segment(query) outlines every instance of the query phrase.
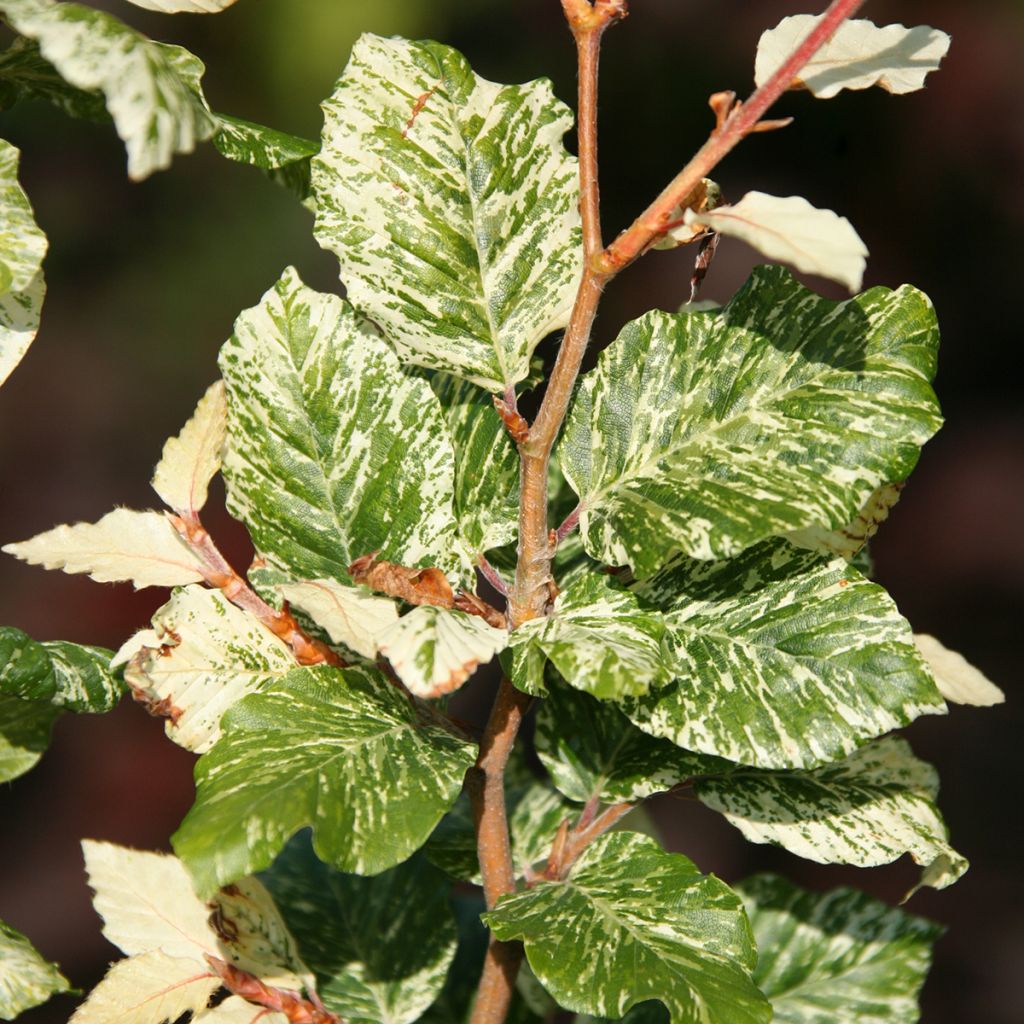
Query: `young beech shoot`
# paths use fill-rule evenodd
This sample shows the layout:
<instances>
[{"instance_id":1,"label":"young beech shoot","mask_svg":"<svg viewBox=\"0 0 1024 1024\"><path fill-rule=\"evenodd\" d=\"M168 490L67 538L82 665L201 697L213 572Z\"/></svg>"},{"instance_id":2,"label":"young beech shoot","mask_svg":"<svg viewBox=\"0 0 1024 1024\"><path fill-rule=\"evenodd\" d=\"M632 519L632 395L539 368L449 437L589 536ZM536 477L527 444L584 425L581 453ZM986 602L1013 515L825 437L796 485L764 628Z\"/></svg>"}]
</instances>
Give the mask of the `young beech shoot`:
<instances>
[{"instance_id":1,"label":"young beech shoot","mask_svg":"<svg viewBox=\"0 0 1024 1024\"><path fill-rule=\"evenodd\" d=\"M261 168L315 212L315 239L337 259L346 298L313 290L289 267L241 314L219 353L220 374L155 466L156 509L115 508L96 522L62 525L2 549L34 565L170 591L151 621L115 652L0 630L0 782L32 769L59 714L109 712L124 691L165 721L168 739L196 754L196 801L172 839L174 856L83 840L85 867L105 936L125 954L71 1014L72 1024L306 1024L670 1019L673 1024L912 1021L939 927L849 889L813 893L766 874L729 886L630 822L650 796L684 788L755 843L774 843L815 862L869 866L912 857L923 885L949 887L966 871L936 806L937 774L892 731L954 703L998 704L1002 692L960 656L914 630L871 576L866 551L942 417L932 388L939 334L931 301L909 285L860 292L868 251L845 216L756 190L729 204L709 175L745 136L789 124L766 116L786 90L921 89L950 46L944 32L853 19L861 0L835 0L821 16L794 15L764 33L753 61L755 93L712 95L709 139L632 225L607 246L601 231L597 159L598 60L604 32L629 14L626 0L560 0L580 61L576 115L545 80L502 86L476 75L465 56L442 43L363 35L325 103L322 138L306 140L213 111L202 92L203 64L186 50L154 41L98 6L55 0L0 0L14 42L0 56L3 103L47 99L71 115L110 121L126 146L128 175L140 180L207 140L229 159ZM639 316L580 374L603 286L651 249L694 245L696 290L719 240L734 236L775 260L846 285L847 301L820 298L782 266L760 266L725 306ZM18 180L19 151L0 139L0 382L14 370L38 328L47 243ZM0 922L0 1019L9 1020L70 986L23 935ZM258 554L247 573L229 564L201 519L216 474ZM486 664L500 663L502 681L482 732L449 713L448 695L477 685ZM216 14L235 0L130 0L161 14ZM558 360L541 366L538 342L558 331ZM541 397L531 422L517 398L535 387ZM563 144L575 121L578 158Z\"/></svg>"}]
</instances>

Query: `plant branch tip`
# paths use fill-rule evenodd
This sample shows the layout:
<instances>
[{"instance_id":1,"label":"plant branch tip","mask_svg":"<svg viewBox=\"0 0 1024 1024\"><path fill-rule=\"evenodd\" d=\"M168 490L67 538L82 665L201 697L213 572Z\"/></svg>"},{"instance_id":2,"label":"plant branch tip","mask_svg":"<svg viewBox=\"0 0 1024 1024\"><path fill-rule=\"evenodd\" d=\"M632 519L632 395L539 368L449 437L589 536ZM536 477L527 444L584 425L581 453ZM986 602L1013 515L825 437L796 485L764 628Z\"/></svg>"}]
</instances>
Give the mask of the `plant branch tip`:
<instances>
[{"instance_id":1,"label":"plant branch tip","mask_svg":"<svg viewBox=\"0 0 1024 1024\"><path fill-rule=\"evenodd\" d=\"M562 5L565 16L574 34L590 34L594 32L602 32L612 24L625 19L629 13L628 0L596 0L592 3L588 0L562 0Z\"/></svg>"}]
</instances>

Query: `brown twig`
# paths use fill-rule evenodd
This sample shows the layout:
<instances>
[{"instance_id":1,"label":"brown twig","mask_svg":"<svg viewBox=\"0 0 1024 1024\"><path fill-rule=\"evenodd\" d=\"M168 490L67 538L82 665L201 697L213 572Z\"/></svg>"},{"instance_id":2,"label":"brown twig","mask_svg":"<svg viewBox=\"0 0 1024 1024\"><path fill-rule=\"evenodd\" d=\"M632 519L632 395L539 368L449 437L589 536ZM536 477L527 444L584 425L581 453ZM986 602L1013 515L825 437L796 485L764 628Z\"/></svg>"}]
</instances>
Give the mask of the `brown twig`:
<instances>
[{"instance_id":1,"label":"brown twig","mask_svg":"<svg viewBox=\"0 0 1024 1024\"><path fill-rule=\"evenodd\" d=\"M605 833L634 808L634 803L624 802L610 806L595 817L594 811L588 803L575 827L570 830L566 829L567 822L563 824L554 842L543 877L550 881L557 881L565 878L589 844Z\"/></svg>"}]
</instances>

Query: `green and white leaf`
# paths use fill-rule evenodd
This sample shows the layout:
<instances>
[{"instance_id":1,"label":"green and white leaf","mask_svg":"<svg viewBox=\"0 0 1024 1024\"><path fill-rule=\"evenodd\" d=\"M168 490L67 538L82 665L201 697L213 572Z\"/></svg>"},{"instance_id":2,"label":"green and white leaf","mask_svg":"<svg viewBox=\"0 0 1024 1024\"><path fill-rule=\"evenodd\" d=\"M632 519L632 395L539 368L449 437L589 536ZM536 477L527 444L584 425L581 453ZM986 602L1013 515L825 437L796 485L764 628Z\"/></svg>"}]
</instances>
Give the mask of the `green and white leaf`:
<instances>
[{"instance_id":1,"label":"green and white leaf","mask_svg":"<svg viewBox=\"0 0 1024 1024\"><path fill-rule=\"evenodd\" d=\"M0 920L0 1019L11 1021L24 1011L47 1001L52 995L67 991L70 985L55 965L44 959L24 935Z\"/></svg>"},{"instance_id":2,"label":"green and white leaf","mask_svg":"<svg viewBox=\"0 0 1024 1024\"><path fill-rule=\"evenodd\" d=\"M515 660L512 680L519 688L531 693L543 692L543 660L535 656L538 651L549 659L566 681L577 688L604 699L642 694L669 677L661 648L664 623L659 613L642 608L633 594L612 585L606 577L595 573L577 578L559 595L549 616L527 622L509 635Z\"/></svg>"},{"instance_id":3,"label":"green and white leaf","mask_svg":"<svg viewBox=\"0 0 1024 1024\"><path fill-rule=\"evenodd\" d=\"M347 1019L378 1021L382 1024L409 1024L418 1019L439 994L456 950L456 930L448 903L448 888L442 875L419 855L372 879L338 872L317 860L305 835L293 838L263 879L293 933L299 937L302 956L316 974L319 995L328 1009Z\"/></svg>"},{"instance_id":4,"label":"green and white leaf","mask_svg":"<svg viewBox=\"0 0 1024 1024\"><path fill-rule=\"evenodd\" d=\"M941 934L942 927L898 910L855 890L844 888L825 893L804 892L778 876L757 875L737 887L744 901L760 954L753 979L773 1004L775 1024L917 1024L920 1014L917 997L930 966L932 945Z\"/></svg>"},{"instance_id":5,"label":"green and white leaf","mask_svg":"<svg viewBox=\"0 0 1024 1024\"><path fill-rule=\"evenodd\" d=\"M136 589L152 586L170 587L200 582L203 578L204 564L180 536L165 513L117 508L93 524L83 523L59 526L26 541L4 545L3 551L31 564L40 565L47 569L60 569L69 574L86 573L97 582L131 581Z\"/></svg>"},{"instance_id":6,"label":"green and white leaf","mask_svg":"<svg viewBox=\"0 0 1024 1024\"><path fill-rule=\"evenodd\" d=\"M35 100L52 104L69 116L102 122L111 120L102 94L75 88L64 80L51 63L42 57L37 41L18 36L0 55L0 109L8 109L21 100Z\"/></svg>"},{"instance_id":7,"label":"green and white leaf","mask_svg":"<svg viewBox=\"0 0 1024 1024\"><path fill-rule=\"evenodd\" d=\"M302 610L319 626L325 630L333 642L344 645L367 659L373 659L378 651L377 637L398 620L398 610L395 601L373 593L362 587L346 586L330 579L321 579L278 584L273 588L293 606Z\"/></svg>"},{"instance_id":8,"label":"green and white leaf","mask_svg":"<svg viewBox=\"0 0 1024 1024\"><path fill-rule=\"evenodd\" d=\"M148 10L169 14L180 13L213 14L221 12L233 4L237 0L129 0L129 2Z\"/></svg>"},{"instance_id":9,"label":"green and white leaf","mask_svg":"<svg viewBox=\"0 0 1024 1024\"><path fill-rule=\"evenodd\" d=\"M596 796L606 803L638 801L694 777L731 771L736 767L724 760L687 751L666 740L651 736L637 728L619 709L564 684L549 682L547 696L537 714L535 740L537 753L559 791L570 799L584 803Z\"/></svg>"},{"instance_id":10,"label":"green and white leaf","mask_svg":"<svg viewBox=\"0 0 1024 1024\"><path fill-rule=\"evenodd\" d=\"M76 3L58 3L53 0L0 0L0 10L17 32L39 42L40 51L68 83L82 90L102 90L119 136L127 147L129 176L137 181L170 164L173 154L192 152L197 142L212 136L217 124L189 75L182 74L182 58L187 57L202 68L197 59L178 48L155 43L105 12Z\"/></svg>"},{"instance_id":11,"label":"green and white leaf","mask_svg":"<svg viewBox=\"0 0 1024 1024\"><path fill-rule=\"evenodd\" d=\"M220 981L207 970L201 970L194 959L172 957L157 950L117 961L70 1018L69 1024L173 1024L185 1013L197 1013L206 1007L213 993L220 985Z\"/></svg>"},{"instance_id":12,"label":"green and white leaf","mask_svg":"<svg viewBox=\"0 0 1024 1024\"><path fill-rule=\"evenodd\" d=\"M227 409L223 381L217 381L209 387L199 402L193 415L177 436L171 438L165 443L161 459L156 468L151 482L154 489L167 506L182 515L195 514L206 504L209 483L220 469L226 436Z\"/></svg>"},{"instance_id":13,"label":"green and white leaf","mask_svg":"<svg viewBox=\"0 0 1024 1024\"><path fill-rule=\"evenodd\" d=\"M696 790L702 802L724 814L751 842L776 844L799 856L820 863L843 863L866 867L890 863L907 853L925 869L920 884L943 888L955 882L967 869L967 861L949 845L947 831L935 804L939 781L933 767L915 758L905 741L889 736L858 751L845 760L807 772L742 772L723 778L698 781Z\"/></svg>"},{"instance_id":14,"label":"green and white leaf","mask_svg":"<svg viewBox=\"0 0 1024 1024\"><path fill-rule=\"evenodd\" d=\"M638 588L639 599L662 609L667 627L666 641L675 679L621 705L629 718L643 730L692 750L763 768L806 768L845 757L865 742L925 715L946 713L946 706L913 643L911 629L883 588L865 579L842 558L827 559L778 539L761 544L726 562L701 562L680 557Z\"/></svg>"},{"instance_id":15,"label":"green and white leaf","mask_svg":"<svg viewBox=\"0 0 1024 1024\"><path fill-rule=\"evenodd\" d=\"M337 257L352 303L382 327L405 361L453 373L497 393L528 377L531 352L545 335L566 325L582 268L576 162L565 150L561 138L573 123L568 108L554 98L548 80L504 87L476 76L461 53L436 43L388 39L366 34L356 43L347 68L324 106L325 122L321 152L313 161L312 186L317 209L316 236Z\"/></svg>"},{"instance_id":16,"label":"green and white leaf","mask_svg":"<svg viewBox=\"0 0 1024 1024\"><path fill-rule=\"evenodd\" d=\"M253 878L243 878L224 891L215 893L211 904L199 899L183 863L171 855L137 851L109 843L84 840L82 845L95 908L104 920L103 935L129 956L159 951L169 957L192 962L192 973L209 971L204 956L216 956L262 978L268 985L300 989L313 981L300 957L295 942L263 884Z\"/></svg>"},{"instance_id":17,"label":"green and white leaf","mask_svg":"<svg viewBox=\"0 0 1024 1024\"><path fill-rule=\"evenodd\" d=\"M47 238L36 223L30 202L18 181L19 149L0 138L0 293L24 292L40 272L48 245Z\"/></svg>"},{"instance_id":18,"label":"green and white leaf","mask_svg":"<svg viewBox=\"0 0 1024 1024\"><path fill-rule=\"evenodd\" d=\"M317 143L248 121L222 114L217 114L218 129L212 140L214 145L222 155L233 161L254 166L266 172L271 179L284 186L302 199L306 199L310 191L311 158L318 150Z\"/></svg>"},{"instance_id":19,"label":"green and white leaf","mask_svg":"<svg viewBox=\"0 0 1024 1024\"><path fill-rule=\"evenodd\" d=\"M0 139L0 386L5 381L21 360L34 339L39 327L41 306L45 295L45 283L41 266L48 244L46 237L36 224L30 203L18 181L19 150L5 141Z\"/></svg>"},{"instance_id":20,"label":"green and white leaf","mask_svg":"<svg viewBox=\"0 0 1024 1024\"><path fill-rule=\"evenodd\" d=\"M633 1005L653 998L665 1003L674 1024L767 1024L772 1010L749 977L757 958L750 929L739 898L717 878L701 875L691 861L681 855L665 853L652 839L631 832L607 833L589 847L565 882L538 882L531 889L504 897L484 919L500 940L523 940L531 968L562 1008L618 1019Z\"/></svg>"},{"instance_id":21,"label":"green and white leaf","mask_svg":"<svg viewBox=\"0 0 1024 1024\"><path fill-rule=\"evenodd\" d=\"M806 88L819 98L831 98L843 89L862 89L877 85L891 93L903 94L923 89L927 74L936 70L948 51L951 39L946 33L927 26L907 27L895 24L879 27L867 19L850 19L840 26L803 68L791 86ZM759 42L755 62L755 80L758 86L766 82L816 26L818 15L794 15L783 19L776 27L763 33Z\"/></svg>"},{"instance_id":22,"label":"green and white leaf","mask_svg":"<svg viewBox=\"0 0 1024 1024\"><path fill-rule=\"evenodd\" d=\"M800 196L776 197L752 190L735 204L720 206L705 212L686 211L684 222L685 226L707 228L726 236L738 237L772 260L791 264L799 270L838 281L855 293L861 286L868 253L867 248L849 221L830 210L818 209Z\"/></svg>"},{"instance_id":23,"label":"green and white leaf","mask_svg":"<svg viewBox=\"0 0 1024 1024\"><path fill-rule=\"evenodd\" d=\"M905 286L895 292L876 287L842 304L823 299L796 282L784 268L761 266L727 306L711 313L668 314L655 311L627 325L578 388L560 445L561 468L581 500L580 528L589 554L609 565L631 564L639 577L651 574L675 548L700 559L729 558L762 539L812 525L842 526L849 522L880 484L903 480L916 463L920 447L941 425L931 380L938 337L933 308L924 294Z\"/></svg>"},{"instance_id":24,"label":"green and white leaf","mask_svg":"<svg viewBox=\"0 0 1024 1024\"><path fill-rule=\"evenodd\" d=\"M340 670L324 667L300 669L261 693L246 697L228 711L221 723L225 735L196 765L197 799L172 842L204 895L237 878L268 867L287 840L300 829L312 824L317 856L339 869L362 874L376 874L404 860L422 844L459 793L465 771L475 761L475 747L431 720L425 722L416 708L375 670L359 668Z\"/></svg>"},{"instance_id":25,"label":"green and white leaf","mask_svg":"<svg viewBox=\"0 0 1024 1024\"><path fill-rule=\"evenodd\" d=\"M864 549L869 540L874 537L880 525L887 520L889 513L898 501L902 490L902 485L884 484L872 494L865 505L850 523L838 530L829 530L819 526L810 527L788 534L787 539L797 546L826 554L839 555L861 568L854 560Z\"/></svg>"},{"instance_id":26,"label":"green and white leaf","mask_svg":"<svg viewBox=\"0 0 1024 1024\"><path fill-rule=\"evenodd\" d=\"M467 681L480 665L485 665L509 645L508 631L492 627L481 618L456 610L451 610L425 605L416 608L395 622L376 638L379 650L389 661L395 672L412 693L421 698L434 698L450 694Z\"/></svg>"},{"instance_id":27,"label":"green and white leaf","mask_svg":"<svg viewBox=\"0 0 1024 1024\"><path fill-rule=\"evenodd\" d=\"M1006 702L1004 693L981 672L967 661L961 654L946 647L934 637L927 634L915 634L914 642L932 673L939 690L947 701L958 704L988 707Z\"/></svg>"},{"instance_id":28,"label":"green and white leaf","mask_svg":"<svg viewBox=\"0 0 1024 1024\"><path fill-rule=\"evenodd\" d=\"M260 553L296 578L349 580L347 566L358 557L378 551L379 558L408 566L431 564L450 572L458 563L452 493L454 489L454 458L440 405L427 382L405 374L391 349L346 301L305 288L294 269L288 269L259 305L239 316L234 335L222 348L220 363L229 398L228 444L224 467L230 512L246 524Z\"/></svg>"},{"instance_id":29,"label":"green and white leaf","mask_svg":"<svg viewBox=\"0 0 1024 1024\"><path fill-rule=\"evenodd\" d=\"M221 738L220 720L225 711L243 697L262 689L269 681L281 679L297 667L291 648L252 616L231 604L220 592L198 587L188 587L175 591L170 600L153 614L152 629L141 630L128 640L114 658L114 665L126 663L125 679L137 698L148 705L163 704L168 718L164 729L171 740L187 749L201 754L209 749Z\"/></svg>"},{"instance_id":30,"label":"green and white leaf","mask_svg":"<svg viewBox=\"0 0 1024 1024\"><path fill-rule=\"evenodd\" d=\"M455 451L456 478L454 504L463 543L472 556L514 542L518 533L519 497L519 459L517 451L491 401L474 385L450 374L431 373L429 380L442 405Z\"/></svg>"},{"instance_id":31,"label":"green and white leaf","mask_svg":"<svg viewBox=\"0 0 1024 1024\"><path fill-rule=\"evenodd\" d=\"M60 709L48 703L0 695L0 783L7 782L24 774L37 764L48 745L53 723L60 714Z\"/></svg>"}]
</instances>

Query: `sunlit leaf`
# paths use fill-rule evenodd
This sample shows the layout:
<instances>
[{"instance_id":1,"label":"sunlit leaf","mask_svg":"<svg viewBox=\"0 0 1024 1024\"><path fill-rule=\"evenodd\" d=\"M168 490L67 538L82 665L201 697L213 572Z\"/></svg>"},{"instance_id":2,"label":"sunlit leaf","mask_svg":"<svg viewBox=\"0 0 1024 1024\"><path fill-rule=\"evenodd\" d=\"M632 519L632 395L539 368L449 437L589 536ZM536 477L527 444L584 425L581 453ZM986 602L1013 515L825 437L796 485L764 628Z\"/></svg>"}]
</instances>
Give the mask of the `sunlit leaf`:
<instances>
[{"instance_id":1,"label":"sunlit leaf","mask_svg":"<svg viewBox=\"0 0 1024 1024\"><path fill-rule=\"evenodd\" d=\"M24 936L0 920L0 1019L11 1021L26 1009L45 1003L52 995L69 990L69 984L55 965L45 960ZM0 763L2 763L2 740L0 740ZM4 778L0 772L0 782Z\"/></svg>"},{"instance_id":2,"label":"sunlit leaf","mask_svg":"<svg viewBox=\"0 0 1024 1024\"><path fill-rule=\"evenodd\" d=\"M939 690L946 700L958 704L981 706L991 706L1005 702L1005 696L1003 692L960 654L946 647L934 637L926 634L915 634L914 641L932 672Z\"/></svg>"},{"instance_id":3,"label":"sunlit leaf","mask_svg":"<svg viewBox=\"0 0 1024 1024\"><path fill-rule=\"evenodd\" d=\"M127 0L137 6L149 10L167 14L182 13L211 14L221 12L233 4L237 0Z\"/></svg>"}]
</instances>

